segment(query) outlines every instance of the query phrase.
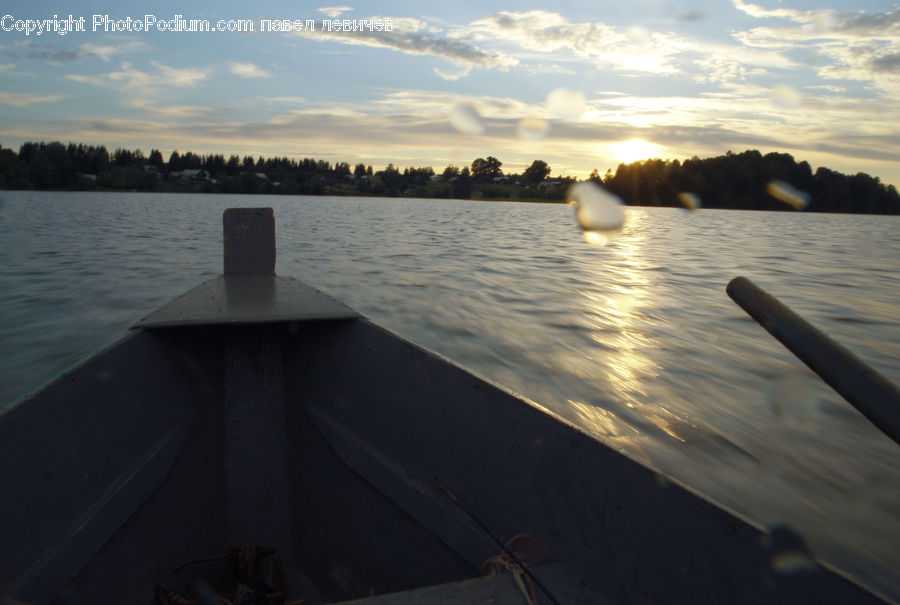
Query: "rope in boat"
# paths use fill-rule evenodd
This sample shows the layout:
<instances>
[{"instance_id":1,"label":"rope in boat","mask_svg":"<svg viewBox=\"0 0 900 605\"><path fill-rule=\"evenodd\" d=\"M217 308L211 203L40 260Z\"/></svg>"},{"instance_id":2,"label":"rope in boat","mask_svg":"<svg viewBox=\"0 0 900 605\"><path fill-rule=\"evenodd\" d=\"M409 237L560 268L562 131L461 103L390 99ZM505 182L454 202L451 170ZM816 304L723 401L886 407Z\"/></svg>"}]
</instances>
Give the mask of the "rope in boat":
<instances>
[{"instance_id":1,"label":"rope in boat","mask_svg":"<svg viewBox=\"0 0 900 605\"><path fill-rule=\"evenodd\" d=\"M510 548L494 535L489 528L474 515L448 487L435 477L434 482L460 510L464 514L480 528L501 550L502 554L488 560L483 567L488 567L492 561L505 559L519 569L531 583L539 588L550 600L555 605L561 605L554 595L510 549ZM516 582L529 604L537 601L530 600L527 588L522 586L521 579L514 571ZM510 544L520 536L516 536L507 543Z\"/></svg>"}]
</instances>

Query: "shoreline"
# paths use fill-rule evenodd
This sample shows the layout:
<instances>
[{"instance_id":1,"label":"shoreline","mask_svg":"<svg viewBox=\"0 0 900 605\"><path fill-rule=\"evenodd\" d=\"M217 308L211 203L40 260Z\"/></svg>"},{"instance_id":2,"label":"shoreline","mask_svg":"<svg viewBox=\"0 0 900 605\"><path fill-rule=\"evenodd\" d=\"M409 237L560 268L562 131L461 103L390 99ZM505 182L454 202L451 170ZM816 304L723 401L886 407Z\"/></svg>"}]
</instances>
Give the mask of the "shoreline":
<instances>
[{"instance_id":1,"label":"shoreline","mask_svg":"<svg viewBox=\"0 0 900 605\"><path fill-rule=\"evenodd\" d=\"M493 202L509 202L514 203L567 205L567 201L563 199L494 197L476 197L464 198L421 195L378 195L349 192L304 193L211 191L183 190L143 191L131 189L92 188L88 189L0 189L0 196L7 192L26 193L30 192L49 193L128 193L162 195L223 195L256 196L299 197L333 197L383 199L417 199L442 201ZM671 208L680 209L686 212L698 212L706 210L716 210L758 212L778 212L812 214L887 216L898 216L898 214L845 210L796 209L786 205L778 207L738 208L723 206L703 206L692 210L680 204L635 204L622 201L624 206L635 208ZM0 199L0 209L2 209L2 199Z\"/></svg>"}]
</instances>

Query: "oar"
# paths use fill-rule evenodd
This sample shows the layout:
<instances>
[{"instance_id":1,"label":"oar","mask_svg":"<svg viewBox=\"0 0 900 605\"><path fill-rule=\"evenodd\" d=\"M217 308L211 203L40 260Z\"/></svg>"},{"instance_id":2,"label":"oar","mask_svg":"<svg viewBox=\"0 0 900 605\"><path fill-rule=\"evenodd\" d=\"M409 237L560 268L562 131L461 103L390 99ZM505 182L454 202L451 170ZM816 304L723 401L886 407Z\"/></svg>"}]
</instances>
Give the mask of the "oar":
<instances>
[{"instance_id":1,"label":"oar","mask_svg":"<svg viewBox=\"0 0 900 605\"><path fill-rule=\"evenodd\" d=\"M729 296L762 326L883 432L900 445L900 390L888 380L841 345L830 338L745 277L736 277L728 284L726 291Z\"/></svg>"}]
</instances>

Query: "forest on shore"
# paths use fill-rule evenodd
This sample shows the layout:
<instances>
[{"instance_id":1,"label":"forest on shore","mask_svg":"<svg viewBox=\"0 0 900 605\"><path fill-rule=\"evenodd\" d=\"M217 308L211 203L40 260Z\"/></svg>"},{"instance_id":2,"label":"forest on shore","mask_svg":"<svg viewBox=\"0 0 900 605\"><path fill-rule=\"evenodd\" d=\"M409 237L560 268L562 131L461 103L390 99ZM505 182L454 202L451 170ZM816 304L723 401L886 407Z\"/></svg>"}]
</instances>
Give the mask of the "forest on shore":
<instances>
[{"instance_id":1,"label":"forest on shore","mask_svg":"<svg viewBox=\"0 0 900 605\"><path fill-rule=\"evenodd\" d=\"M520 174L502 172L502 162L493 156L475 159L470 166L448 166L438 173L431 167L396 167L392 164L376 172L371 165L328 162L309 158L230 156L172 152L167 160L156 148L146 155L140 150L116 149L111 153L103 146L54 142L25 142L17 152L0 146L0 189L78 190L309 195L348 195L563 202L573 177L551 177L551 167L537 159ZM619 196L628 205L745 209L888 214L900 214L900 195L895 187L867 174L846 175L820 166L814 173L807 161L797 162L790 154L747 151L702 159L672 160L652 159L622 164L602 175L595 169L589 178Z\"/></svg>"}]
</instances>

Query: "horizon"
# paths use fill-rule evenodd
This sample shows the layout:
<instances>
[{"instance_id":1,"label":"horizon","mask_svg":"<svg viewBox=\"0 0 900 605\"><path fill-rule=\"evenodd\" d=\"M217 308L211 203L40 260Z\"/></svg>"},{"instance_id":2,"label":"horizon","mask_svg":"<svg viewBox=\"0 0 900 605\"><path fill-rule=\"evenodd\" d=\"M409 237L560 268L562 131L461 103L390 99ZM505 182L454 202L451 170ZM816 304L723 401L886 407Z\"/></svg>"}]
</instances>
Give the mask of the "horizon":
<instances>
[{"instance_id":1,"label":"horizon","mask_svg":"<svg viewBox=\"0 0 900 605\"><path fill-rule=\"evenodd\" d=\"M751 149L790 154L798 161L852 175L861 172L900 186L900 74L900 7L871 1L860 4L798 0L744 2L638 0L627 5L571 0L547 10L530 3L493 2L422 9L399 0L386 0L358 9L348 5L297 9L285 1L250 9L236 3L217 4L215 8L188 8L169 2L150 10L113 8L90 1L38 9L19 3L0 14L1 105L0 142L16 150L24 141L61 141L135 150L185 153L302 158L386 167L431 167L439 173L448 165L467 166L478 157L500 158L505 173L520 173L538 158L548 163L553 175L579 178L639 160L705 158ZM254 32L189 32L192 18L222 24L250 23ZM291 20L292 27L314 19L315 31L261 31L265 19ZM361 25L358 31L324 31L324 19ZM85 30L62 32L80 20Z\"/></svg>"}]
</instances>

